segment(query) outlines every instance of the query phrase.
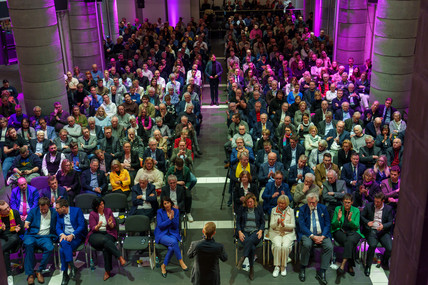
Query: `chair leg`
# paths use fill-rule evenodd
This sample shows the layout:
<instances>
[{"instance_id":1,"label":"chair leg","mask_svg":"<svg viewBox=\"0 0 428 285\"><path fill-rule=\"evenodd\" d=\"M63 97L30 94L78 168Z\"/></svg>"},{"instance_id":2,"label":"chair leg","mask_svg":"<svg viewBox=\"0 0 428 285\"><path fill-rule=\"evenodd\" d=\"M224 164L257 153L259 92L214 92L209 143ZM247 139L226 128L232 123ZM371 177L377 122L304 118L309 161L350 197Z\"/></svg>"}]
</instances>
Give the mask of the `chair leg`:
<instances>
[{"instance_id":1,"label":"chair leg","mask_svg":"<svg viewBox=\"0 0 428 285\"><path fill-rule=\"evenodd\" d=\"M235 265L239 264L238 263L238 248L236 242L235 243Z\"/></svg>"},{"instance_id":2,"label":"chair leg","mask_svg":"<svg viewBox=\"0 0 428 285\"><path fill-rule=\"evenodd\" d=\"M263 256L263 265L265 265L265 242L263 239L262 244L263 242L262 247L262 248L263 254L262 252Z\"/></svg>"}]
</instances>

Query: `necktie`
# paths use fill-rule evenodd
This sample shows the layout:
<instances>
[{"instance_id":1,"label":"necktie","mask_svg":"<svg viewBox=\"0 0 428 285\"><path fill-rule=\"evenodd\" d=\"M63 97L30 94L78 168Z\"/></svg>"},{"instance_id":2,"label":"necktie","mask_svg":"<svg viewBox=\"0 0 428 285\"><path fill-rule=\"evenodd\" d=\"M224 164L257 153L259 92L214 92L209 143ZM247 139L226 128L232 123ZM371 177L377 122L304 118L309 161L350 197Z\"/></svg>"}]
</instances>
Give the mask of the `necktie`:
<instances>
[{"instance_id":1,"label":"necktie","mask_svg":"<svg viewBox=\"0 0 428 285\"><path fill-rule=\"evenodd\" d=\"M354 165L353 167L353 178L356 182L357 178L357 169Z\"/></svg>"},{"instance_id":2,"label":"necktie","mask_svg":"<svg viewBox=\"0 0 428 285\"><path fill-rule=\"evenodd\" d=\"M23 193L23 216L26 216L27 214L27 204L26 189Z\"/></svg>"},{"instance_id":3,"label":"necktie","mask_svg":"<svg viewBox=\"0 0 428 285\"><path fill-rule=\"evenodd\" d=\"M266 129L266 125L264 123L262 126L262 130L265 131Z\"/></svg>"},{"instance_id":4,"label":"necktie","mask_svg":"<svg viewBox=\"0 0 428 285\"><path fill-rule=\"evenodd\" d=\"M312 232L315 236L317 233L316 221L315 214L315 208L312 212Z\"/></svg>"}]
</instances>

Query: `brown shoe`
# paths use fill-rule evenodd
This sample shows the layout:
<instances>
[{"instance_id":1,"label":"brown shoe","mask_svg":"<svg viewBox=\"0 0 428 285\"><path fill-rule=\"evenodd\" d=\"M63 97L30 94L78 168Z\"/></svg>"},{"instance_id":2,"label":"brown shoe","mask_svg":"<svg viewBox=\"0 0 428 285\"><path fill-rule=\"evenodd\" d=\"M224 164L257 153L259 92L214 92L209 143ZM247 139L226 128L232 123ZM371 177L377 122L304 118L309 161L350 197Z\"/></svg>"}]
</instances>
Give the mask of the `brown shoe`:
<instances>
[{"instance_id":1,"label":"brown shoe","mask_svg":"<svg viewBox=\"0 0 428 285\"><path fill-rule=\"evenodd\" d=\"M249 274L249 278L250 280L254 280L254 266L251 266L250 269Z\"/></svg>"},{"instance_id":2,"label":"brown shoe","mask_svg":"<svg viewBox=\"0 0 428 285\"><path fill-rule=\"evenodd\" d=\"M35 281L34 275L29 275L27 279L29 285L35 284L34 283L34 279Z\"/></svg>"},{"instance_id":3,"label":"brown shoe","mask_svg":"<svg viewBox=\"0 0 428 285\"><path fill-rule=\"evenodd\" d=\"M39 283L42 284L44 283L44 278L41 272L36 272L36 276Z\"/></svg>"},{"instance_id":4,"label":"brown shoe","mask_svg":"<svg viewBox=\"0 0 428 285\"><path fill-rule=\"evenodd\" d=\"M243 263L245 259L245 258L243 255L239 260L236 266L238 270L241 270L242 268Z\"/></svg>"},{"instance_id":5,"label":"brown shoe","mask_svg":"<svg viewBox=\"0 0 428 285\"><path fill-rule=\"evenodd\" d=\"M121 256L119 257L119 261L122 267L123 266L126 264L126 260Z\"/></svg>"},{"instance_id":6,"label":"brown shoe","mask_svg":"<svg viewBox=\"0 0 428 285\"><path fill-rule=\"evenodd\" d=\"M231 163L226 163L224 166L225 169L229 168L230 164Z\"/></svg>"},{"instance_id":7,"label":"brown shoe","mask_svg":"<svg viewBox=\"0 0 428 285\"><path fill-rule=\"evenodd\" d=\"M110 273L106 271L104 275L103 280L105 281L110 278Z\"/></svg>"}]
</instances>

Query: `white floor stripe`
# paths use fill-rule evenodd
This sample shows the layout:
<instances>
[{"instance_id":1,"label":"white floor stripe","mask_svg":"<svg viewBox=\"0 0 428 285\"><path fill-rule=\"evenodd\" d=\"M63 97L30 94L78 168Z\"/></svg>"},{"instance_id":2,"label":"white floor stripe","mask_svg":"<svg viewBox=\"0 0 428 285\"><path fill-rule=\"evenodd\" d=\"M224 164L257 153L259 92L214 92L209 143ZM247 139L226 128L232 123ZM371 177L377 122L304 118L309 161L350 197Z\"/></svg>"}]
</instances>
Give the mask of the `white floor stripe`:
<instances>
[{"instance_id":1,"label":"white floor stripe","mask_svg":"<svg viewBox=\"0 0 428 285\"><path fill-rule=\"evenodd\" d=\"M60 270L56 270L53 274L51 278L50 277L49 285L57 285L61 284L63 275L62 276L62 272Z\"/></svg>"},{"instance_id":2,"label":"white floor stripe","mask_svg":"<svg viewBox=\"0 0 428 285\"><path fill-rule=\"evenodd\" d=\"M225 87L228 85L224 83L220 83L219 86L220 87ZM204 89L205 88L209 88L211 86L208 84L203 84Z\"/></svg>"},{"instance_id":3,"label":"white floor stripe","mask_svg":"<svg viewBox=\"0 0 428 285\"><path fill-rule=\"evenodd\" d=\"M195 221L190 223L189 221L188 225L188 229L202 229L206 222L213 222L216 224L216 228L219 229L233 229L233 221L230 220L226 221L216 221L208 220L206 221Z\"/></svg>"},{"instance_id":4,"label":"white floor stripe","mask_svg":"<svg viewBox=\"0 0 428 285\"><path fill-rule=\"evenodd\" d=\"M220 104L219 106L213 105L214 106L206 105L202 105L202 109L226 109L228 108L227 104Z\"/></svg>"},{"instance_id":5,"label":"white floor stripe","mask_svg":"<svg viewBox=\"0 0 428 285\"><path fill-rule=\"evenodd\" d=\"M220 183L224 183L225 179L224 175L223 177L200 177L196 178L198 179L197 183L200 184L209 184Z\"/></svg>"},{"instance_id":6,"label":"white floor stripe","mask_svg":"<svg viewBox=\"0 0 428 285\"><path fill-rule=\"evenodd\" d=\"M370 279L373 284L374 285L387 285L388 283L388 279L382 267L378 268L377 269L376 264L374 264L371 266L371 270Z\"/></svg>"}]
</instances>

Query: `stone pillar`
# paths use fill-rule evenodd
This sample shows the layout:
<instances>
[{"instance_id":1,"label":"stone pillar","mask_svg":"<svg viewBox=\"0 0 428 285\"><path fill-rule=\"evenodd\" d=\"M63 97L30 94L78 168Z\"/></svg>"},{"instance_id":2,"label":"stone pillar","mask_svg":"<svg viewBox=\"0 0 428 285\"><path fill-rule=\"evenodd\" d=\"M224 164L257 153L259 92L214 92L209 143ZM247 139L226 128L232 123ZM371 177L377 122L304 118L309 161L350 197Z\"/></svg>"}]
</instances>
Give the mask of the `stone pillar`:
<instances>
[{"instance_id":1,"label":"stone pillar","mask_svg":"<svg viewBox=\"0 0 428 285\"><path fill-rule=\"evenodd\" d=\"M353 57L355 65L360 65L364 64L365 35L366 35L367 7L367 0L339 0L339 10L337 22L338 24L336 39L337 46L336 49L336 59L340 65L344 65L348 64L348 58Z\"/></svg>"},{"instance_id":2,"label":"stone pillar","mask_svg":"<svg viewBox=\"0 0 428 285\"><path fill-rule=\"evenodd\" d=\"M27 0L8 0L10 17L12 21L21 78L25 108L30 113L34 106L40 106L46 116L52 109L53 103L57 101L61 102L65 110L69 109L64 79L63 60L61 50L61 45L58 32L56 12L53 0L25 1Z\"/></svg>"},{"instance_id":3,"label":"stone pillar","mask_svg":"<svg viewBox=\"0 0 428 285\"><path fill-rule=\"evenodd\" d=\"M335 6L338 3L334 0L318 0L321 6L320 9L321 13L320 18L320 30L324 30L326 35L328 35L330 39L334 39L335 33L334 27L335 13ZM319 31L318 34L319 36Z\"/></svg>"},{"instance_id":4,"label":"stone pillar","mask_svg":"<svg viewBox=\"0 0 428 285\"><path fill-rule=\"evenodd\" d=\"M98 19L96 15L96 8L94 2L88 2L86 3L82 0L70 0L69 3L70 7L69 11L71 39L73 56L73 62L74 66L78 66L82 73L91 69L93 64L97 64L100 71L102 66L101 62L102 58L100 47L101 44L99 40L97 23Z\"/></svg>"},{"instance_id":5,"label":"stone pillar","mask_svg":"<svg viewBox=\"0 0 428 285\"><path fill-rule=\"evenodd\" d=\"M411 92L409 92L410 98L408 123L406 133L403 160L403 170L401 174L402 179L400 195L395 228L389 282L393 285L410 284L426 284L428 279L428 245L427 241L428 231L428 185L426 181L426 170L418 171L418 167L426 165L428 158L428 152L425 151L428 134L428 128L426 122L426 106L428 106L428 97L422 91L428 89L428 67L425 60L428 56L428 16L428 6L422 0L420 6L415 7L414 14L419 15L419 25L417 29L414 69ZM403 6L414 3L403 2ZM410 32L409 26L406 31Z\"/></svg>"},{"instance_id":6,"label":"stone pillar","mask_svg":"<svg viewBox=\"0 0 428 285\"><path fill-rule=\"evenodd\" d=\"M401 109L408 108L411 88L411 80L413 73L413 68L415 48L419 12L419 1L401 1L379 0L376 13L373 64L371 84L371 99L383 102L386 98L391 97L394 101L394 107Z\"/></svg>"},{"instance_id":7,"label":"stone pillar","mask_svg":"<svg viewBox=\"0 0 428 285\"><path fill-rule=\"evenodd\" d=\"M114 43L115 43L119 35L119 29L117 4L117 0L107 0L103 1L103 20L104 32L106 36L109 35Z\"/></svg>"}]
</instances>

